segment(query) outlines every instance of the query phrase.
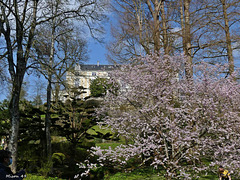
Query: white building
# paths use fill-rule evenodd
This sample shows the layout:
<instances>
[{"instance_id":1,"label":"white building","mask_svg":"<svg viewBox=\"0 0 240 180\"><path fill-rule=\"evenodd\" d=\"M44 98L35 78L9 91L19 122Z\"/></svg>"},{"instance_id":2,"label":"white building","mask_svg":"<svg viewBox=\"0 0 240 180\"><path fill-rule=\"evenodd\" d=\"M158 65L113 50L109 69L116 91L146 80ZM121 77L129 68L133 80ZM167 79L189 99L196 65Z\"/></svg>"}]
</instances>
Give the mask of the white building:
<instances>
[{"instance_id":1,"label":"white building","mask_svg":"<svg viewBox=\"0 0 240 180\"><path fill-rule=\"evenodd\" d=\"M91 81L97 78L97 77L102 78L109 78L109 71L111 71L115 69L117 67L114 65L99 65L99 61L97 65L76 65L74 69L74 71L70 72L72 71L67 72L66 77L67 84L71 87L81 87L81 85L84 89L85 93L83 93L76 98L78 98L82 99L86 97L90 96L91 92L90 91L90 87ZM69 99L69 93L65 92L62 91L60 94L60 100L64 102L67 100L65 99Z\"/></svg>"}]
</instances>

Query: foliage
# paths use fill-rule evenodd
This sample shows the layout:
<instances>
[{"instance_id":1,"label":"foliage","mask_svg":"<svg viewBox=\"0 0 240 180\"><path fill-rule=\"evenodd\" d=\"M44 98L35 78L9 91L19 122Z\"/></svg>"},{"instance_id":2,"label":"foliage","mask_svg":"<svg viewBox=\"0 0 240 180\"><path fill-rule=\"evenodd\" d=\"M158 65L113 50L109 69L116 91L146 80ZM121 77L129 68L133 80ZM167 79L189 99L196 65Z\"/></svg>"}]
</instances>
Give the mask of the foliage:
<instances>
[{"instance_id":1,"label":"foliage","mask_svg":"<svg viewBox=\"0 0 240 180\"><path fill-rule=\"evenodd\" d=\"M36 173L36 168L34 167L38 166L42 158L43 149L42 142L42 137L44 137L44 133L43 129L44 129L42 117L41 116L45 113L39 109L34 107L31 103L25 100L21 100L23 101L20 101L20 112L21 120L20 118L19 139L18 151L19 157L19 161L18 163L21 168L26 168L30 171L35 171ZM4 138L8 140L9 135L10 123L10 118L8 108L9 101L5 100L1 102L0 109L0 121L1 127L0 131L1 135Z\"/></svg>"},{"instance_id":2,"label":"foliage","mask_svg":"<svg viewBox=\"0 0 240 180\"><path fill-rule=\"evenodd\" d=\"M111 129L107 128L102 128L104 127L101 128L100 126L96 125L94 126L87 131L89 134L97 135L97 132L99 132L103 134L111 133Z\"/></svg>"},{"instance_id":3,"label":"foliage","mask_svg":"<svg viewBox=\"0 0 240 180\"><path fill-rule=\"evenodd\" d=\"M90 99L86 101L79 100L73 101L69 101L64 104L59 103L58 106L54 106L51 110L51 121L53 125L51 130L55 135L52 139L53 154L52 161L47 163L46 159L43 158L44 150L44 123L45 112L43 107L37 108L27 101L22 101L20 106L21 110L20 132L19 135L20 140L19 145L19 166L26 168L29 172L42 174L46 177L50 171L53 165L53 175L67 178L72 177L78 170L75 162L84 161L89 154L88 149L95 145L93 138L96 137L108 136L108 132L103 135L99 132L93 135L87 133L88 129L96 125L96 121L93 115L94 109L100 102Z\"/></svg>"},{"instance_id":4,"label":"foliage","mask_svg":"<svg viewBox=\"0 0 240 180\"><path fill-rule=\"evenodd\" d=\"M101 97L106 95L107 91L107 88L108 90L110 85L108 83L106 78L99 78L99 77L91 81L90 87L91 95L91 96L96 97Z\"/></svg>"},{"instance_id":5,"label":"foliage","mask_svg":"<svg viewBox=\"0 0 240 180\"><path fill-rule=\"evenodd\" d=\"M46 114L45 113L45 111L35 107L29 102L27 101L22 101L20 105L21 109L20 110L20 115L21 117L20 122L19 139L21 140L20 144L25 145L29 144L30 143L34 144L36 141L44 139L42 138L44 135L44 123L43 125L44 120L42 115Z\"/></svg>"},{"instance_id":6,"label":"foliage","mask_svg":"<svg viewBox=\"0 0 240 180\"><path fill-rule=\"evenodd\" d=\"M53 165L53 162L49 161L45 161L43 162L42 163L42 164L40 168L38 170L39 174L40 172L42 176L43 175L45 177L47 177L49 175L49 171L50 172Z\"/></svg>"},{"instance_id":7,"label":"foliage","mask_svg":"<svg viewBox=\"0 0 240 180\"><path fill-rule=\"evenodd\" d=\"M66 158L64 154L62 153L53 153L52 157L52 161L58 163L62 165L64 161Z\"/></svg>"},{"instance_id":8,"label":"foliage","mask_svg":"<svg viewBox=\"0 0 240 180\"><path fill-rule=\"evenodd\" d=\"M20 108L21 106L20 113L20 124L19 133L18 154L19 154L18 159L18 163L19 167L24 168L26 168L28 172L35 173L43 173L42 175L46 176L47 172L50 169L46 169L44 162L45 162L44 155L45 151L44 150L45 135L44 128L44 117L45 112L43 107L35 108L37 107L33 106L31 102L24 100L26 101L21 101ZM44 169L45 167L45 171L44 173Z\"/></svg>"},{"instance_id":9,"label":"foliage","mask_svg":"<svg viewBox=\"0 0 240 180\"><path fill-rule=\"evenodd\" d=\"M6 136L10 133L8 131L10 127L10 119L8 107L9 103L6 99L1 102L0 103L0 140L1 138L1 137Z\"/></svg>"},{"instance_id":10,"label":"foliage","mask_svg":"<svg viewBox=\"0 0 240 180\"><path fill-rule=\"evenodd\" d=\"M75 145L78 143L83 141L88 134L87 135L87 130L91 128L92 126L96 125L96 120L95 122L94 117L92 114L94 111L94 107L92 106L97 104L94 100L91 103L92 100L86 101L85 101L78 99L72 99L74 100L69 100L65 103L61 105L60 114L59 112L58 122L56 122L56 128L59 134L60 135L66 137L68 141Z\"/></svg>"},{"instance_id":11,"label":"foliage","mask_svg":"<svg viewBox=\"0 0 240 180\"><path fill-rule=\"evenodd\" d=\"M108 138L112 135L108 132L104 134L100 131L96 131L92 128L97 124L96 119L94 115L95 110L94 108L99 106L100 103L99 100L90 99L86 100L77 99L80 92L76 92L74 97L70 100L69 100L64 103L59 102L58 104L59 106L54 107L54 111L59 115L55 119L54 128L57 136L67 137L65 139L69 142L61 143L62 148L56 148L53 143L53 148L56 153L63 153L67 159L64 161L64 165L66 165L66 168L62 168L62 172L63 172L61 177L71 177L78 172L78 167L75 163L84 161L89 155L88 151L91 147L95 146L94 138ZM54 165L57 165L56 161Z\"/></svg>"},{"instance_id":12,"label":"foliage","mask_svg":"<svg viewBox=\"0 0 240 180\"><path fill-rule=\"evenodd\" d=\"M129 160L137 158L141 160L138 165L141 166L152 166L157 169L163 167L165 178L190 179L197 178L198 174L201 172L221 164L237 173L239 170L239 163L238 147L240 135L239 133L240 119L239 113L240 109L240 97L239 86L232 76L225 78L222 74L226 68L222 66L212 66L205 63L200 63L194 67L195 72L194 79L189 79L185 77L185 73L182 68L185 63L185 59L180 56L172 56L152 54L151 55L139 58L138 64L121 66L121 70L115 71L112 75L113 81L119 80L120 82L128 85L128 88L122 90L117 94L109 94L105 97L103 105L99 108L98 112L99 116L106 115L101 124L106 124L122 136L134 142L133 143L119 146L114 149L110 148L106 150L96 147L93 152L95 155L99 156L98 161L103 166L126 167ZM209 157L212 162L209 166L205 164L203 157ZM89 167L95 167L90 163Z\"/></svg>"},{"instance_id":13,"label":"foliage","mask_svg":"<svg viewBox=\"0 0 240 180\"><path fill-rule=\"evenodd\" d=\"M68 171L65 169L61 169L62 173L59 173L58 169L66 166L71 160L72 155L70 151L66 151L67 147L72 150L70 146L66 146L66 143L62 142L62 141L57 143L62 145L66 147L58 148L55 144L53 151L53 161L46 163L47 162L45 158L43 158L45 153L44 148L45 133L44 132L44 122L45 114L44 107L37 108L31 104L32 103L25 100L21 101L20 108L20 117L21 115L20 123L19 142L18 147L18 151L19 159L18 164L20 168L26 168L28 172L33 173L39 173L46 177L50 171L52 167L50 166L54 165L54 175L59 177ZM58 117L52 109L51 114L51 119L53 123ZM8 127L4 127L4 132L8 132L9 127L9 122L7 122ZM76 155L83 154L83 151L80 152L76 150ZM60 138L65 141L66 141L66 138ZM4 113L3 109L0 113ZM81 160L79 157L77 160ZM4 117L7 119L7 116ZM53 138L56 139L56 137Z\"/></svg>"}]
</instances>

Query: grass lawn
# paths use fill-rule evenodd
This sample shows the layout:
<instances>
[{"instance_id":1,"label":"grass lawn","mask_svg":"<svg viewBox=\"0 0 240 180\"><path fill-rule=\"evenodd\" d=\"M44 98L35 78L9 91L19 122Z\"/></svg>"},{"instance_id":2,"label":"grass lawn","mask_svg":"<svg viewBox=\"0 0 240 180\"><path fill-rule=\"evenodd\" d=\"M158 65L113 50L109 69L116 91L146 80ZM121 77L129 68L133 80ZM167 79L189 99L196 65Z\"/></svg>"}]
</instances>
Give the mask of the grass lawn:
<instances>
[{"instance_id":1,"label":"grass lawn","mask_svg":"<svg viewBox=\"0 0 240 180\"><path fill-rule=\"evenodd\" d=\"M105 143L96 143L96 146L100 146L102 150L103 149L109 149L110 146L113 150L114 149L118 146L124 143L118 142L107 142Z\"/></svg>"},{"instance_id":2,"label":"grass lawn","mask_svg":"<svg viewBox=\"0 0 240 180\"><path fill-rule=\"evenodd\" d=\"M104 180L165 180L164 176L155 172L151 172L142 170L137 170L130 173L120 173L120 172L113 175L105 176ZM198 179L199 180L218 180L217 175L211 174L213 175L203 176Z\"/></svg>"},{"instance_id":3,"label":"grass lawn","mask_svg":"<svg viewBox=\"0 0 240 180\"><path fill-rule=\"evenodd\" d=\"M45 177L36 175L28 174L27 173L26 178L23 179L26 180L65 180L57 177Z\"/></svg>"},{"instance_id":4,"label":"grass lawn","mask_svg":"<svg viewBox=\"0 0 240 180\"><path fill-rule=\"evenodd\" d=\"M165 180L164 176L162 175L158 175L157 173L141 170L136 170L136 171L129 173L120 173L120 172L113 175L109 175L105 176L104 180ZM46 178L42 176L33 175L31 174L27 174L27 177L23 179L26 180L65 180L55 177L48 177ZM207 175L209 176L204 176L199 179L200 180L218 180L218 179L216 175Z\"/></svg>"},{"instance_id":5,"label":"grass lawn","mask_svg":"<svg viewBox=\"0 0 240 180\"><path fill-rule=\"evenodd\" d=\"M111 130L108 128L104 127L100 128L100 126L96 125L91 128L87 130L87 133L94 135L97 135L96 131L97 132L101 132L103 134L111 133Z\"/></svg>"}]
</instances>

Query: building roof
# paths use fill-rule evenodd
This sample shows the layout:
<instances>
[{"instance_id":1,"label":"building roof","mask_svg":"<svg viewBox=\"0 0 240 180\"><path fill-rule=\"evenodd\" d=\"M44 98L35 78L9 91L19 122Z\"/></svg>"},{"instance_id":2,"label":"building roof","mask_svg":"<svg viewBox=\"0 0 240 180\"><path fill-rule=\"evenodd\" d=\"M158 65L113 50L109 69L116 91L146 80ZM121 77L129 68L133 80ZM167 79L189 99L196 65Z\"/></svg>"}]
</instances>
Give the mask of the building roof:
<instances>
[{"instance_id":1,"label":"building roof","mask_svg":"<svg viewBox=\"0 0 240 180\"><path fill-rule=\"evenodd\" d=\"M78 65L80 66L78 70L77 68L76 70L85 71L110 71L116 69L117 66L115 65Z\"/></svg>"}]
</instances>

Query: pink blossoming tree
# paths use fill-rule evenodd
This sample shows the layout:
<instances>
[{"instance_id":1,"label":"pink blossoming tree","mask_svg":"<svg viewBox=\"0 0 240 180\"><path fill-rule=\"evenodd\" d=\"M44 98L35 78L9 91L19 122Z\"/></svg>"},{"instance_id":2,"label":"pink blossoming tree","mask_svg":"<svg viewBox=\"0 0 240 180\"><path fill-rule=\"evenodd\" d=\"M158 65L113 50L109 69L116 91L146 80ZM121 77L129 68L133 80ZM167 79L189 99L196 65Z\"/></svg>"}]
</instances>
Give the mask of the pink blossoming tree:
<instances>
[{"instance_id":1,"label":"pink blossoming tree","mask_svg":"<svg viewBox=\"0 0 240 180\"><path fill-rule=\"evenodd\" d=\"M185 78L183 66L185 63L184 57L178 56L160 56L156 54L152 54L138 59L137 63L133 65L125 65L111 74L112 81L121 86L118 92L114 91L108 93L102 106L98 111L99 116L104 116L102 123L107 125L115 132L129 140L129 144L122 145L114 149L101 150L98 146L93 151L94 155L98 155L98 162L103 166L107 163L124 168L128 161L133 158L138 159L139 166L146 164L158 168L164 169L166 179L191 179L195 176L199 175L202 171L206 172L212 167L216 168L216 165L223 165L231 169L235 175L239 177L240 165L240 87L234 79L234 77L225 77L222 73L226 67L218 65L209 65L205 63L201 63L194 67L195 72L194 79L189 79ZM206 163L206 159L211 162L210 165ZM97 167L93 165L88 167Z\"/></svg>"}]
</instances>

